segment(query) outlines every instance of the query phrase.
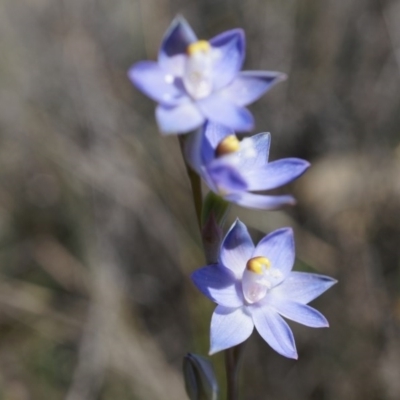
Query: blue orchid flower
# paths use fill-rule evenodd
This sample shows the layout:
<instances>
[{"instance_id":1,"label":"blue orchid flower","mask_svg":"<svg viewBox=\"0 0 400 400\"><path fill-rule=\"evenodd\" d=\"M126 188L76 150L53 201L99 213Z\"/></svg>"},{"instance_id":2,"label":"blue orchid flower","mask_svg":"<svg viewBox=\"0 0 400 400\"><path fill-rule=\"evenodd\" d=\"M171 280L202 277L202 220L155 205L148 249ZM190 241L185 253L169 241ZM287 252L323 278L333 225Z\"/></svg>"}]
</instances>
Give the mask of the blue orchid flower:
<instances>
[{"instance_id":1,"label":"blue orchid flower","mask_svg":"<svg viewBox=\"0 0 400 400\"><path fill-rule=\"evenodd\" d=\"M291 329L282 317L310 327L318 328L329 326L325 316L307 304L327 290L338 281L329 277L317 274L292 271L295 255L293 233L290 228L279 229L266 236L255 247L245 225L237 219L227 234L220 248L219 263L204 267L192 273L192 280L199 290L218 305L213 314L211 322L211 339L210 354L235 346L245 341L255 328L263 338L275 351L289 358L298 358L294 339Z\"/></svg>"},{"instance_id":2,"label":"blue orchid flower","mask_svg":"<svg viewBox=\"0 0 400 400\"><path fill-rule=\"evenodd\" d=\"M185 152L187 161L191 166L203 179L211 190L228 201L248 208L272 210L287 205L295 205L295 199L289 195L267 195L256 192L260 191L275 189L294 180L304 173L310 165L307 161L296 158L286 158L271 162L268 162L270 143L271 138L269 133L261 133L239 141L232 130L221 125L208 122L202 128L188 137Z\"/></svg>"},{"instance_id":3,"label":"blue orchid flower","mask_svg":"<svg viewBox=\"0 0 400 400\"><path fill-rule=\"evenodd\" d=\"M158 56L158 61L140 61L128 71L129 78L140 90L159 104L156 110L156 118L161 132L165 134L184 133L198 128L207 120L214 121L237 131L250 131L254 126L253 115L244 107L256 100L276 83L285 79L286 75L280 72L260 71L248 71L240 72L244 59L245 49L245 41L244 32L240 29L233 29L220 34L208 41L198 39L186 20L180 16L175 18L165 35Z\"/></svg>"}]
</instances>

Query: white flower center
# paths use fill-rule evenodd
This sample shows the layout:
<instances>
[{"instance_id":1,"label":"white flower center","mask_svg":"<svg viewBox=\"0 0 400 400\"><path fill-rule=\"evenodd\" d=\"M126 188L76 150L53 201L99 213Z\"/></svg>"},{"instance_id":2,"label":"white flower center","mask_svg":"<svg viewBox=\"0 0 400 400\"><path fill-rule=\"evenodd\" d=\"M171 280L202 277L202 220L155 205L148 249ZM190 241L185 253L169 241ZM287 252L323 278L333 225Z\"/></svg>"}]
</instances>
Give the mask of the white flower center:
<instances>
[{"instance_id":1,"label":"white flower center","mask_svg":"<svg viewBox=\"0 0 400 400\"><path fill-rule=\"evenodd\" d=\"M210 44L207 41L201 40L188 46L186 64L183 78L183 82L187 91L192 98L199 99L206 97L211 93L213 88L212 77L212 70L215 53Z\"/></svg>"},{"instance_id":2,"label":"white flower center","mask_svg":"<svg viewBox=\"0 0 400 400\"><path fill-rule=\"evenodd\" d=\"M246 159L254 158L257 156L257 152L253 142L250 138L246 138L241 141L240 151L242 157Z\"/></svg>"},{"instance_id":3,"label":"white flower center","mask_svg":"<svg viewBox=\"0 0 400 400\"><path fill-rule=\"evenodd\" d=\"M220 141L220 142L216 148L215 154L217 158L218 157L224 156L225 160L229 160L232 165L239 165L244 161L254 159L257 155L257 151L254 145L254 142L248 138L246 138L241 141L237 139L236 135L229 135Z\"/></svg>"},{"instance_id":4,"label":"white flower center","mask_svg":"<svg viewBox=\"0 0 400 400\"><path fill-rule=\"evenodd\" d=\"M266 296L267 292L275 286L282 278L282 274L279 270L272 268L269 260L265 257L254 257L248 261L242 277L242 290L246 301L251 304L260 301Z\"/></svg>"}]
</instances>

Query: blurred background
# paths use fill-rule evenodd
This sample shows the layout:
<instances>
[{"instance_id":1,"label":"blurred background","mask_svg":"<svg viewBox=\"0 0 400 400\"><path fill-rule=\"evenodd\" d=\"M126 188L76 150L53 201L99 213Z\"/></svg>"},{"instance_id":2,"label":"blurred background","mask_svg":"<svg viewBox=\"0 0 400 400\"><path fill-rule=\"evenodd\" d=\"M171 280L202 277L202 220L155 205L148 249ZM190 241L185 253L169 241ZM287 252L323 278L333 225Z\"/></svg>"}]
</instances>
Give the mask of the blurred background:
<instances>
[{"instance_id":1,"label":"blurred background","mask_svg":"<svg viewBox=\"0 0 400 400\"><path fill-rule=\"evenodd\" d=\"M396 400L400 398L400 8L400 2L392 0L197 0L0 0L0 400L66 399L71 400L185 400L180 368L185 352L208 353L210 317L214 306L194 289L188 277L191 271L204 264L188 182L176 138L159 136L154 118L154 103L131 86L125 74L132 63L142 59L155 59L162 35L177 12L184 15L201 38L208 38L229 28L244 27L247 37L246 68L285 71L290 77L252 106L258 131L272 131L272 159L297 156L311 161L313 167L285 192L293 192L299 201L295 208L279 212L249 211L233 206L227 226L237 215L251 227L255 239L277 227L292 226L295 230L299 269L312 270L338 278L340 283L312 304L329 318L331 329L319 330L292 324L299 352L299 361L288 360L273 352L255 332L247 345L243 368L242 399L309 400ZM224 379L222 354L212 357L221 383Z\"/></svg>"}]
</instances>

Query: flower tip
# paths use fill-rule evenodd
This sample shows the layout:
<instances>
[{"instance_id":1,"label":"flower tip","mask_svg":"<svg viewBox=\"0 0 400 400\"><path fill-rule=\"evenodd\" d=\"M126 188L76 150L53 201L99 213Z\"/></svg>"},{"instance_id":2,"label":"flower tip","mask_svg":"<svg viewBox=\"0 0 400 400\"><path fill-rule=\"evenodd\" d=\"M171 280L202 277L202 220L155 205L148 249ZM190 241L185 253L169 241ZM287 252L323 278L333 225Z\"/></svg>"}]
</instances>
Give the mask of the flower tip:
<instances>
[{"instance_id":1,"label":"flower tip","mask_svg":"<svg viewBox=\"0 0 400 400\"><path fill-rule=\"evenodd\" d=\"M300 163L297 176L296 178L300 178L311 166L311 163L308 161L301 159L300 158Z\"/></svg>"},{"instance_id":2,"label":"flower tip","mask_svg":"<svg viewBox=\"0 0 400 400\"><path fill-rule=\"evenodd\" d=\"M130 80L131 78L131 76L133 72L132 69L133 71L133 66L131 66L127 71L127 75Z\"/></svg>"},{"instance_id":3,"label":"flower tip","mask_svg":"<svg viewBox=\"0 0 400 400\"><path fill-rule=\"evenodd\" d=\"M286 240L286 239L290 240L292 246L294 247L294 232L292 227L284 227L276 230L269 235L282 238L279 240Z\"/></svg>"},{"instance_id":4,"label":"flower tip","mask_svg":"<svg viewBox=\"0 0 400 400\"><path fill-rule=\"evenodd\" d=\"M234 129L237 132L250 132L254 130L255 126L254 118L253 117L247 109L246 108L246 113L248 113L248 115L246 115L244 120L240 121L240 123L235 126Z\"/></svg>"},{"instance_id":5,"label":"flower tip","mask_svg":"<svg viewBox=\"0 0 400 400\"><path fill-rule=\"evenodd\" d=\"M297 170L297 175L295 179L299 178L303 175L304 175L307 170L311 167L311 163L308 161L301 159L299 159L300 163Z\"/></svg>"},{"instance_id":6,"label":"flower tip","mask_svg":"<svg viewBox=\"0 0 400 400\"><path fill-rule=\"evenodd\" d=\"M159 123L157 123L159 131L162 136L179 135L181 135L187 133L186 131L178 131L173 129L169 129L165 127L164 127Z\"/></svg>"},{"instance_id":7,"label":"flower tip","mask_svg":"<svg viewBox=\"0 0 400 400\"><path fill-rule=\"evenodd\" d=\"M211 339L209 352L208 353L209 356L212 356L219 352L224 351L230 348L235 346L235 345L219 342L218 339L214 341Z\"/></svg>"},{"instance_id":8,"label":"flower tip","mask_svg":"<svg viewBox=\"0 0 400 400\"><path fill-rule=\"evenodd\" d=\"M174 22L183 20L186 21L186 20L182 14L180 13L178 13L174 18L172 22L174 23Z\"/></svg>"},{"instance_id":9,"label":"flower tip","mask_svg":"<svg viewBox=\"0 0 400 400\"><path fill-rule=\"evenodd\" d=\"M285 227L287 228L282 228L282 232L283 231L289 235L293 237L294 237L294 232L292 227Z\"/></svg>"},{"instance_id":10,"label":"flower tip","mask_svg":"<svg viewBox=\"0 0 400 400\"><path fill-rule=\"evenodd\" d=\"M185 17L181 14L177 14L170 24L170 28L174 28L179 25L189 25Z\"/></svg>"},{"instance_id":11,"label":"flower tip","mask_svg":"<svg viewBox=\"0 0 400 400\"><path fill-rule=\"evenodd\" d=\"M228 233L235 231L237 232L246 231L247 231L247 228L245 224L237 217L235 221L231 227Z\"/></svg>"},{"instance_id":12,"label":"flower tip","mask_svg":"<svg viewBox=\"0 0 400 400\"><path fill-rule=\"evenodd\" d=\"M243 44L244 44L245 36L245 32L243 28L236 28L232 30L237 33L239 39L242 43Z\"/></svg>"},{"instance_id":13,"label":"flower tip","mask_svg":"<svg viewBox=\"0 0 400 400\"><path fill-rule=\"evenodd\" d=\"M327 286L326 287L327 289L326 290L330 288L334 285L338 283L338 280L334 279L335 278L326 277L327 280L326 283Z\"/></svg>"},{"instance_id":14,"label":"flower tip","mask_svg":"<svg viewBox=\"0 0 400 400\"><path fill-rule=\"evenodd\" d=\"M255 124L254 119L250 122L252 123L248 123L248 126L247 124L246 129L243 129L243 130L248 132L252 131L255 127Z\"/></svg>"},{"instance_id":15,"label":"flower tip","mask_svg":"<svg viewBox=\"0 0 400 400\"><path fill-rule=\"evenodd\" d=\"M286 73L282 73L278 76L278 80L280 81L284 81L288 79L288 75Z\"/></svg>"},{"instance_id":16,"label":"flower tip","mask_svg":"<svg viewBox=\"0 0 400 400\"><path fill-rule=\"evenodd\" d=\"M189 275L191 276L189 276L193 283L197 286L196 284L196 280L197 276L199 270L196 270Z\"/></svg>"},{"instance_id":17,"label":"flower tip","mask_svg":"<svg viewBox=\"0 0 400 400\"><path fill-rule=\"evenodd\" d=\"M245 33L244 29L240 28L233 28L218 35L214 38L210 40L213 41L213 39L219 39L217 40L220 44L222 40L222 42L226 42L227 40L231 40L233 39L238 41L243 49L244 47L245 37Z\"/></svg>"},{"instance_id":18,"label":"flower tip","mask_svg":"<svg viewBox=\"0 0 400 400\"><path fill-rule=\"evenodd\" d=\"M209 350L208 355L211 356L215 354L221 350L217 348L215 348L211 345Z\"/></svg>"},{"instance_id":19,"label":"flower tip","mask_svg":"<svg viewBox=\"0 0 400 400\"><path fill-rule=\"evenodd\" d=\"M311 163L308 161L304 160L304 166L305 170L311 167Z\"/></svg>"},{"instance_id":20,"label":"flower tip","mask_svg":"<svg viewBox=\"0 0 400 400\"><path fill-rule=\"evenodd\" d=\"M297 350L298 349L294 348L290 350L288 348L287 350L282 352L277 352L287 358L291 359L298 360L299 357L298 356Z\"/></svg>"},{"instance_id":21,"label":"flower tip","mask_svg":"<svg viewBox=\"0 0 400 400\"><path fill-rule=\"evenodd\" d=\"M159 130L161 135L165 136L172 135L177 135L181 133L179 132L178 132L166 129L159 125L158 126Z\"/></svg>"},{"instance_id":22,"label":"flower tip","mask_svg":"<svg viewBox=\"0 0 400 400\"><path fill-rule=\"evenodd\" d=\"M238 37L238 40L241 52L242 52L242 62L243 60L245 55L244 55L246 44L245 32L244 29L240 28L236 28L237 33Z\"/></svg>"},{"instance_id":23,"label":"flower tip","mask_svg":"<svg viewBox=\"0 0 400 400\"><path fill-rule=\"evenodd\" d=\"M135 75L136 77L137 64L134 64L128 69L127 74L128 77L131 82L136 85L136 81L135 83L136 78Z\"/></svg>"}]
</instances>

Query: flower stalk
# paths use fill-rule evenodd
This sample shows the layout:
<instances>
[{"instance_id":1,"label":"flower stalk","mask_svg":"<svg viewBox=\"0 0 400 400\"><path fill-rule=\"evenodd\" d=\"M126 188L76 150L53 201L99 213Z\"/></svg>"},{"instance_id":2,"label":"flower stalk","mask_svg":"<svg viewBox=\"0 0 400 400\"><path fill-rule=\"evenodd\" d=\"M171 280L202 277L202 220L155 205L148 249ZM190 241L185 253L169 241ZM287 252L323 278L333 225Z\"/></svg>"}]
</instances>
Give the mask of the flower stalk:
<instances>
[{"instance_id":1,"label":"flower stalk","mask_svg":"<svg viewBox=\"0 0 400 400\"><path fill-rule=\"evenodd\" d=\"M195 209L198 226L201 232L202 228L202 215L203 203L201 185L201 179L199 175L192 169L186 161L184 154L185 140L185 136L180 135L178 137L181 151L182 155L185 165L188 177L190 181L192 193L192 197Z\"/></svg>"},{"instance_id":2,"label":"flower stalk","mask_svg":"<svg viewBox=\"0 0 400 400\"><path fill-rule=\"evenodd\" d=\"M314 328L328 327L328 322L322 313L307 305L337 282L333 279L322 275L292 271L295 259L294 235L291 228L282 228L268 234L258 244L254 244L246 226L238 218L223 238L223 224L231 203L251 209L272 210L295 204L295 199L290 195L279 195L264 193L285 185L300 177L311 166L307 161L296 158L286 158L269 162L270 136L266 131L240 141L235 132L250 132L254 126L253 116L246 107L258 99L276 84L286 79L285 73L270 71L242 71L245 53L245 36L242 29L231 29L208 40L199 40L185 18L177 16L165 34L156 61L141 61L131 67L128 75L133 84L145 94L157 102L156 118L161 134L177 134L190 183L195 210L207 265L195 271L191 277L198 289L217 305L211 320L210 337L210 355L224 350L227 385L227 400L239 400L239 371L246 341L255 329L277 353L289 358L297 359L297 352L293 334L286 319ZM207 359L190 353L184 360L184 373L187 392L191 400L215 400L218 393L218 385ZM211 191L203 200L202 179Z\"/></svg>"},{"instance_id":3,"label":"flower stalk","mask_svg":"<svg viewBox=\"0 0 400 400\"><path fill-rule=\"evenodd\" d=\"M225 351L225 365L226 373L227 389L227 393L226 400L239 400L239 373L243 358L245 343L242 343Z\"/></svg>"}]
</instances>

